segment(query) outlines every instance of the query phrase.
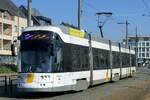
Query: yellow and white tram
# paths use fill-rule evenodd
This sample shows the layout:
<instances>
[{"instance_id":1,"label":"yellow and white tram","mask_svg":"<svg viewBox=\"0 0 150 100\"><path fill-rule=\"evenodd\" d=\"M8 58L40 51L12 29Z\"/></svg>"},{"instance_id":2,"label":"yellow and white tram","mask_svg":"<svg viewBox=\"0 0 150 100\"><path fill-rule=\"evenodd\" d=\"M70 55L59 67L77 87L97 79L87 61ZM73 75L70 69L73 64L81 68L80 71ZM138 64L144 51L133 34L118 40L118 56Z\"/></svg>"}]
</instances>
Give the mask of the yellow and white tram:
<instances>
[{"instance_id":1,"label":"yellow and white tram","mask_svg":"<svg viewBox=\"0 0 150 100\"><path fill-rule=\"evenodd\" d=\"M92 37L88 39L86 33L67 26L61 25L59 26L49 26L29 27L24 30L19 38L20 42L18 57L19 72L18 75L18 88L20 91L31 92L51 92L68 91L72 90L77 91L86 89L90 86L106 82L112 81L116 81L124 77L132 76L135 71L135 52L132 48L126 47L124 45L106 40Z\"/></svg>"}]
</instances>

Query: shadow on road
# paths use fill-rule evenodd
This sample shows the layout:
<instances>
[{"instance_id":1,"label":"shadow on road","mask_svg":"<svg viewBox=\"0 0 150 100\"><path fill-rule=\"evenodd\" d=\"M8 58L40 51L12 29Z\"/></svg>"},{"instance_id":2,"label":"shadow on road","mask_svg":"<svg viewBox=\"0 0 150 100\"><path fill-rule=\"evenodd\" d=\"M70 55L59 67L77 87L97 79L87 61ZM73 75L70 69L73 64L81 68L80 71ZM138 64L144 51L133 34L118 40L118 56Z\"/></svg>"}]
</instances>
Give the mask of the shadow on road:
<instances>
[{"instance_id":1,"label":"shadow on road","mask_svg":"<svg viewBox=\"0 0 150 100\"><path fill-rule=\"evenodd\" d=\"M54 93L46 92L42 93L44 92L30 93L20 92L18 91L16 86L15 85L13 86L6 86L8 87L2 86L0 88L0 97L9 98L25 99L38 99L42 98L40 99L45 98L49 98L59 96L66 94L68 94L77 93L72 91L66 92L58 92Z\"/></svg>"}]
</instances>

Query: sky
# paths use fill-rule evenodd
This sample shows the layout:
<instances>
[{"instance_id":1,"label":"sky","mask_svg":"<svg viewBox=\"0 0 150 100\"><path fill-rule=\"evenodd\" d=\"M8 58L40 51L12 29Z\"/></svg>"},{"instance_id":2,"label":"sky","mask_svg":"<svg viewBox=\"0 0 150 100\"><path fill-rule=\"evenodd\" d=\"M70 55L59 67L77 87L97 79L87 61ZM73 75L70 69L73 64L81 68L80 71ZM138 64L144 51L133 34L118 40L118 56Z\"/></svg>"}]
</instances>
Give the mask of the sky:
<instances>
[{"instance_id":1,"label":"sky","mask_svg":"<svg viewBox=\"0 0 150 100\"><path fill-rule=\"evenodd\" d=\"M118 42L122 41L123 38L125 38L125 25L117 24L119 22L125 22L127 19L130 24L129 25L129 34L135 34L135 30L137 26L138 30L138 34L143 35L150 35L150 16L141 16L144 14L150 15L150 0L82 0L82 14L81 21L82 28L90 33L95 34L100 37L100 33L97 24L98 19L96 15L97 12L110 12L114 13L112 15L105 24L103 28L104 36L104 38L111 40L117 41ZM61 22L65 22L77 26L77 1L79 0L32 0L32 8L35 8L40 11L43 15L52 19L52 23L56 25L60 24ZM27 0L11 0L18 6L23 5L27 5ZM101 15L100 20L102 21L106 19L106 17Z\"/></svg>"}]
</instances>

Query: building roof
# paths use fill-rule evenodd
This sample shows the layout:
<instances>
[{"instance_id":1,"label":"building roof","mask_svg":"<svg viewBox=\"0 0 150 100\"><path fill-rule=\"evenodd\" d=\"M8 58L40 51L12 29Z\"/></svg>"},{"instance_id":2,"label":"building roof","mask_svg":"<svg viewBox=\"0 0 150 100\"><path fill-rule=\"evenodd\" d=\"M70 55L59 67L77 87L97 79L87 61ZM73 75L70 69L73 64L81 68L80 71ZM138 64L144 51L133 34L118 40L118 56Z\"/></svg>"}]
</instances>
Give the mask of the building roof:
<instances>
[{"instance_id":1,"label":"building roof","mask_svg":"<svg viewBox=\"0 0 150 100\"><path fill-rule=\"evenodd\" d=\"M39 11L34 8L32 8L31 12L32 12L31 16L33 21L33 24L37 26L42 25L39 20L41 20L45 21L45 22L50 24L51 26L51 19L47 17L43 16L42 15ZM19 8L26 17L28 16L28 12L27 7L26 7L23 5L22 4Z\"/></svg>"},{"instance_id":2,"label":"building roof","mask_svg":"<svg viewBox=\"0 0 150 100\"><path fill-rule=\"evenodd\" d=\"M27 18L28 14L28 12L25 6L21 5L19 8L26 18ZM32 15L31 14L32 21L33 19L34 24L39 25L40 25L40 24L36 18Z\"/></svg>"},{"instance_id":3,"label":"building roof","mask_svg":"<svg viewBox=\"0 0 150 100\"><path fill-rule=\"evenodd\" d=\"M34 16L38 19L40 19L45 21L51 24L51 19L44 16Z\"/></svg>"},{"instance_id":4,"label":"building roof","mask_svg":"<svg viewBox=\"0 0 150 100\"><path fill-rule=\"evenodd\" d=\"M15 4L10 0L0 0L0 7L1 11L4 10L2 11L7 11L13 16L17 16L25 18L25 16L23 14Z\"/></svg>"}]
</instances>

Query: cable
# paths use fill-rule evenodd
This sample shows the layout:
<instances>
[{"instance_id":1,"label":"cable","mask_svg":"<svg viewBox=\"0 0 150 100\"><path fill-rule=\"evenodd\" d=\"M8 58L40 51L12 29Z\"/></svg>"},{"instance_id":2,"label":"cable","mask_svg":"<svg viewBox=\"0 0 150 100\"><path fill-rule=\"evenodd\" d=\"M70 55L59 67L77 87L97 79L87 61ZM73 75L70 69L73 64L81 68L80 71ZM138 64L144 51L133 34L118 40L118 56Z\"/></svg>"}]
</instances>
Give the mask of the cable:
<instances>
[{"instance_id":1,"label":"cable","mask_svg":"<svg viewBox=\"0 0 150 100\"><path fill-rule=\"evenodd\" d=\"M146 2L144 1L146 0L142 0L142 2L144 5L147 11L150 13L150 9Z\"/></svg>"},{"instance_id":2,"label":"cable","mask_svg":"<svg viewBox=\"0 0 150 100\"><path fill-rule=\"evenodd\" d=\"M84 4L88 6L88 7L93 9L94 10L99 11L99 9L98 9L92 5L86 2L84 1L86 0L82 1L84 2Z\"/></svg>"}]
</instances>

